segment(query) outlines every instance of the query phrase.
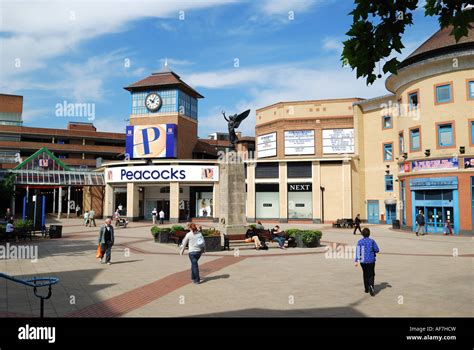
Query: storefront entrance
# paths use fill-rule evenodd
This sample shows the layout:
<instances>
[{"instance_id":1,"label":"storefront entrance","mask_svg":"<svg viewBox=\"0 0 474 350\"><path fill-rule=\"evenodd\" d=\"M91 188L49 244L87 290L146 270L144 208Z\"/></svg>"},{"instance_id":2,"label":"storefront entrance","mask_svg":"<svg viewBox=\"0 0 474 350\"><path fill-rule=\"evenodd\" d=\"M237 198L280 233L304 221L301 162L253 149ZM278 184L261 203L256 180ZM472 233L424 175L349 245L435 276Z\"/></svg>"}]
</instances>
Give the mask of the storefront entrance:
<instances>
[{"instance_id":1,"label":"storefront entrance","mask_svg":"<svg viewBox=\"0 0 474 350\"><path fill-rule=\"evenodd\" d=\"M395 220L396 218L396 204L386 204L386 224L392 224L392 220Z\"/></svg>"},{"instance_id":2,"label":"storefront entrance","mask_svg":"<svg viewBox=\"0 0 474 350\"><path fill-rule=\"evenodd\" d=\"M447 177L443 178L422 178L410 180L410 187L412 194L412 218L412 229L416 231L416 223L415 218L420 209L424 214L425 218L426 230L429 233L443 233L445 223L449 220L451 226L454 233L458 233L460 225L459 219L458 200L458 182L457 177Z\"/></svg>"},{"instance_id":3,"label":"storefront entrance","mask_svg":"<svg viewBox=\"0 0 474 350\"><path fill-rule=\"evenodd\" d=\"M379 201L377 200L368 200L368 209L367 207L368 215L368 223L373 224L378 224L380 223L379 218Z\"/></svg>"}]
</instances>

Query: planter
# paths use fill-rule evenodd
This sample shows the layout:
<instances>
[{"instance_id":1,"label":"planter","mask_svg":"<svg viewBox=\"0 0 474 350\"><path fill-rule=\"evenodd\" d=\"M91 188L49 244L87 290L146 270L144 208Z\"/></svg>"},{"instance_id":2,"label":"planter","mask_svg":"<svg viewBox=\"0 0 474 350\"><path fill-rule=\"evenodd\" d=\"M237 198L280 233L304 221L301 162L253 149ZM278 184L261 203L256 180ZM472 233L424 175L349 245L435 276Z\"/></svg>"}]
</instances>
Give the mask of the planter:
<instances>
[{"instance_id":1,"label":"planter","mask_svg":"<svg viewBox=\"0 0 474 350\"><path fill-rule=\"evenodd\" d=\"M220 234L219 236L204 236L204 238L206 246L206 251L209 252L222 251L221 240Z\"/></svg>"},{"instance_id":2,"label":"planter","mask_svg":"<svg viewBox=\"0 0 474 350\"><path fill-rule=\"evenodd\" d=\"M156 243L168 243L169 236L170 232L159 232L155 237L155 239L154 239Z\"/></svg>"}]
</instances>

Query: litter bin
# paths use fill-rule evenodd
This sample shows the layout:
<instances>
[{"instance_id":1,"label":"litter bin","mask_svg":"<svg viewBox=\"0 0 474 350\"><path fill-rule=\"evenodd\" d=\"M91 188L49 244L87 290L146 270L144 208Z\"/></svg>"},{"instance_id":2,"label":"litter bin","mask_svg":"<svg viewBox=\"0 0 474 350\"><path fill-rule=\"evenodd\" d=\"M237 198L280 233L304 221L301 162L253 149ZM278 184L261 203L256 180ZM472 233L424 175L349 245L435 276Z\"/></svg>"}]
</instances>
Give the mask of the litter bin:
<instances>
[{"instance_id":1,"label":"litter bin","mask_svg":"<svg viewBox=\"0 0 474 350\"><path fill-rule=\"evenodd\" d=\"M395 229L400 229L400 220L392 220L392 228Z\"/></svg>"},{"instance_id":2,"label":"litter bin","mask_svg":"<svg viewBox=\"0 0 474 350\"><path fill-rule=\"evenodd\" d=\"M61 238L62 236L62 225L50 225L49 232L49 237L52 238Z\"/></svg>"}]
</instances>

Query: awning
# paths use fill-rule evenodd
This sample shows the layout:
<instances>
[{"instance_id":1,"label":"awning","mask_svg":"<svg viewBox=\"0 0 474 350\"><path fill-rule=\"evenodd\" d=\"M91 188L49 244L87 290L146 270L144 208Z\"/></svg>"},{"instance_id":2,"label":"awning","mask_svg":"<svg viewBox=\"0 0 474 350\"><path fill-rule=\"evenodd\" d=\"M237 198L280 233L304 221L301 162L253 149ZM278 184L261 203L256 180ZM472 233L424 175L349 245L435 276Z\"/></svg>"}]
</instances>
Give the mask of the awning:
<instances>
[{"instance_id":1,"label":"awning","mask_svg":"<svg viewBox=\"0 0 474 350\"><path fill-rule=\"evenodd\" d=\"M104 176L102 172L79 171L57 170L47 170L43 171L18 169L19 170L10 170L10 172L16 174L15 185L40 185L63 186L69 186L73 185L80 186L104 186L105 184Z\"/></svg>"}]
</instances>

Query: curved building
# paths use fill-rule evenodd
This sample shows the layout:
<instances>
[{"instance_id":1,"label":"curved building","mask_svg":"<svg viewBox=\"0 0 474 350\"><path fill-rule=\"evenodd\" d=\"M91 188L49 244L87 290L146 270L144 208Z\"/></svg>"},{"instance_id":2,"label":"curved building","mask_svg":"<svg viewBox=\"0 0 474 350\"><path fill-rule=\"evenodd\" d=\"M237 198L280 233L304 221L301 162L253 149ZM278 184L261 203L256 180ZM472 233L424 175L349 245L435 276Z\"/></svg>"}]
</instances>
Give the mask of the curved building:
<instances>
[{"instance_id":1,"label":"curved building","mask_svg":"<svg viewBox=\"0 0 474 350\"><path fill-rule=\"evenodd\" d=\"M438 31L402 62L397 75L391 75L386 81L386 87L391 94L373 99L357 102L354 107L354 122L356 133L356 153L359 157L359 187L364 196L355 199L354 205L370 223L390 223L394 218L399 220L404 227L415 229L415 216L420 211L425 215L427 232L442 233L444 225L448 219L456 233L473 231L474 201L474 31L456 43L449 27Z\"/></svg>"}]
</instances>

